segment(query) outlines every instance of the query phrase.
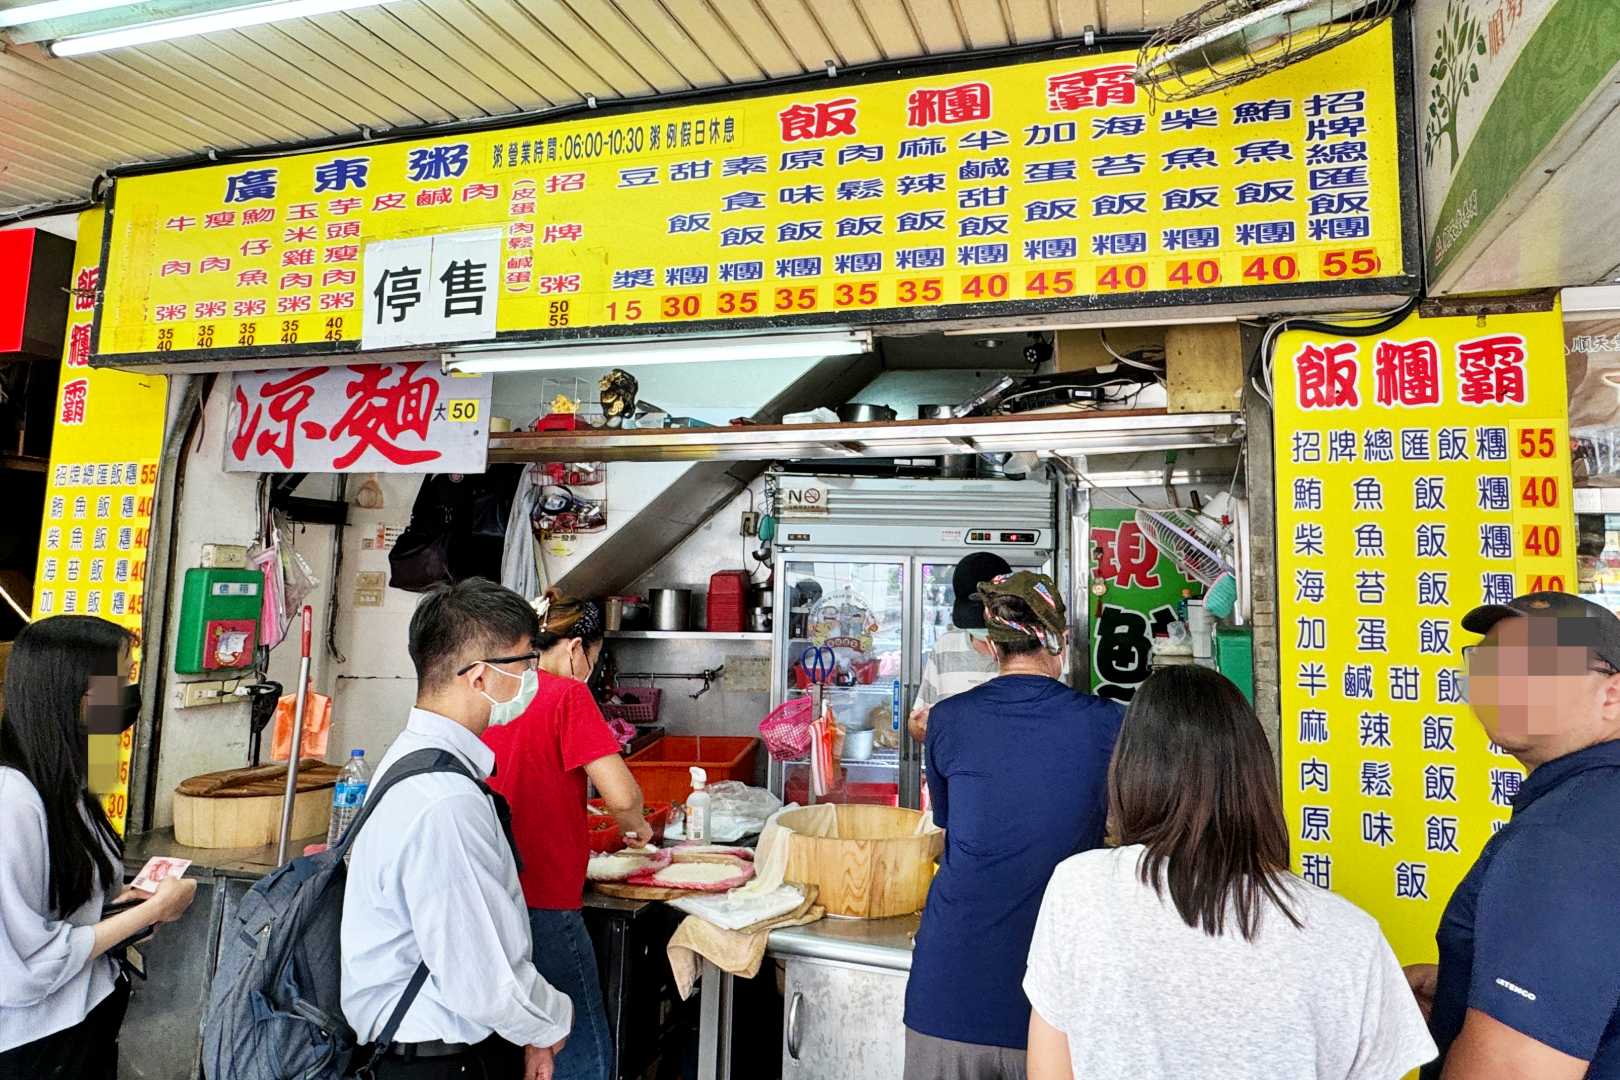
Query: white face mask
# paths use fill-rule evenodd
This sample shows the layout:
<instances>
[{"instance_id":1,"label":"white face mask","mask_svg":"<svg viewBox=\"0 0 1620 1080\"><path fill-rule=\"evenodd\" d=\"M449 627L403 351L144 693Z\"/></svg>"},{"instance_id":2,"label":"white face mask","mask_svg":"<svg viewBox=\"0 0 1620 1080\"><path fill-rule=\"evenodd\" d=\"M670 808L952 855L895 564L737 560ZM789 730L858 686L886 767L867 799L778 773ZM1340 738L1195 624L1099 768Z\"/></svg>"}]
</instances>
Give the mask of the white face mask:
<instances>
[{"instance_id":1,"label":"white face mask","mask_svg":"<svg viewBox=\"0 0 1620 1080\"><path fill-rule=\"evenodd\" d=\"M988 642L988 628L974 628L963 631L973 640L980 643Z\"/></svg>"},{"instance_id":2,"label":"white face mask","mask_svg":"<svg viewBox=\"0 0 1620 1080\"><path fill-rule=\"evenodd\" d=\"M520 684L517 692L514 697L504 702L497 701L482 691L479 692L492 706L489 721L490 726L499 726L509 723L519 717L534 700L538 692L538 673L531 668L525 670L520 676L486 663L486 670L498 673L509 678L518 679Z\"/></svg>"}]
</instances>

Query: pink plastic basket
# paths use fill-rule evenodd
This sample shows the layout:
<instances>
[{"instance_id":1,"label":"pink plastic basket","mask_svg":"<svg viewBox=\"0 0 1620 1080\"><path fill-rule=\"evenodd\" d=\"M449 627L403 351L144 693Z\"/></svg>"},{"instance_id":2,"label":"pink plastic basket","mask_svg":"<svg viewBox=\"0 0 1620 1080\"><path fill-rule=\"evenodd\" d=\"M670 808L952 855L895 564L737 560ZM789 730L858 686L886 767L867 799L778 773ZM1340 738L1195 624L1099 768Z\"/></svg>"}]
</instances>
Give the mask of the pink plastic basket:
<instances>
[{"instance_id":1,"label":"pink plastic basket","mask_svg":"<svg viewBox=\"0 0 1620 1080\"><path fill-rule=\"evenodd\" d=\"M811 724L813 717L813 700L807 696L789 700L770 713L759 726L759 732L770 754L779 761L790 761L805 758L811 744Z\"/></svg>"},{"instance_id":2,"label":"pink plastic basket","mask_svg":"<svg viewBox=\"0 0 1620 1080\"><path fill-rule=\"evenodd\" d=\"M656 722L660 707L662 691L658 688L633 686L617 686L614 694L626 700L624 704L604 704L601 711L609 719L620 719L632 725L650 725ZM632 704L630 697L635 699Z\"/></svg>"}]
</instances>

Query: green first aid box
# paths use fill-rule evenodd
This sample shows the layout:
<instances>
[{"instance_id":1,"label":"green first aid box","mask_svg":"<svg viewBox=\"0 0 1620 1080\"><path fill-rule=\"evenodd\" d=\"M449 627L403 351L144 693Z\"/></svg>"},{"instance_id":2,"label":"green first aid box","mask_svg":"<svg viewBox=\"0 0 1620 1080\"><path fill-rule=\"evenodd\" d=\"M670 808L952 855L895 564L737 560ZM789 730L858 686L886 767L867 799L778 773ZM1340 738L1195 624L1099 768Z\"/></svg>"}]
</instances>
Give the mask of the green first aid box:
<instances>
[{"instance_id":1,"label":"green first aid box","mask_svg":"<svg viewBox=\"0 0 1620 1080\"><path fill-rule=\"evenodd\" d=\"M185 571L175 667L178 674L232 673L252 668L258 643L258 626L263 600L264 578L259 570L209 568L194 568Z\"/></svg>"}]
</instances>

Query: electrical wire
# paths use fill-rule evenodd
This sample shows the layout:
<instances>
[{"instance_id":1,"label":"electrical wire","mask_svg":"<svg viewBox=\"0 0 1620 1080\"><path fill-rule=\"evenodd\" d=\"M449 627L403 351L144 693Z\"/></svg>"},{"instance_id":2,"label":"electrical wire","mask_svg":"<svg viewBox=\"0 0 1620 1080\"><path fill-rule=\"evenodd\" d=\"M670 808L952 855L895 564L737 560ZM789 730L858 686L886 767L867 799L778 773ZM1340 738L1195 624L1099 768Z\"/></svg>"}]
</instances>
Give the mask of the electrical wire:
<instances>
[{"instance_id":1,"label":"electrical wire","mask_svg":"<svg viewBox=\"0 0 1620 1080\"><path fill-rule=\"evenodd\" d=\"M29 612L25 611L1 585L0 588L0 596L9 607L26 623L31 623L33 619Z\"/></svg>"},{"instance_id":2,"label":"electrical wire","mask_svg":"<svg viewBox=\"0 0 1620 1080\"><path fill-rule=\"evenodd\" d=\"M1274 407L1273 350L1277 337L1285 331L1302 330L1353 337L1369 337L1383 334L1404 320L1416 307L1419 301L1415 296L1396 308L1364 315L1350 314L1346 318L1372 320L1353 324L1331 323L1303 317L1279 319L1271 323L1265 331L1256 354L1257 373L1250 376L1250 384L1269 406Z\"/></svg>"}]
</instances>

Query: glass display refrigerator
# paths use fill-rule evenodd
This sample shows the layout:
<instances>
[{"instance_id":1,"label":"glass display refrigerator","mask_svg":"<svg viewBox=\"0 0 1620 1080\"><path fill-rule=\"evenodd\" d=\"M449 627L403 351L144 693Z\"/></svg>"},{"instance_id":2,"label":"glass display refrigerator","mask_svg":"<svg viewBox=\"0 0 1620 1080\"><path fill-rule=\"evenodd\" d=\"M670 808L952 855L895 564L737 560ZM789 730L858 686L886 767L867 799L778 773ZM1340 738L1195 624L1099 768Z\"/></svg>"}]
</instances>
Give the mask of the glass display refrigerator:
<instances>
[{"instance_id":1,"label":"glass display refrigerator","mask_svg":"<svg viewBox=\"0 0 1620 1080\"><path fill-rule=\"evenodd\" d=\"M772 705L815 694L817 686L845 735L826 792L814 792L808 760L770 761L770 788L788 802L865 802L918 808L925 804L922 749L912 742L906 725L930 650L952 623L954 564L971 551L988 550L1002 555L1014 568L1052 571L1056 553L1056 498L1051 484L1030 480L900 480L785 476L780 479L777 565L775 575Z\"/></svg>"}]
</instances>

